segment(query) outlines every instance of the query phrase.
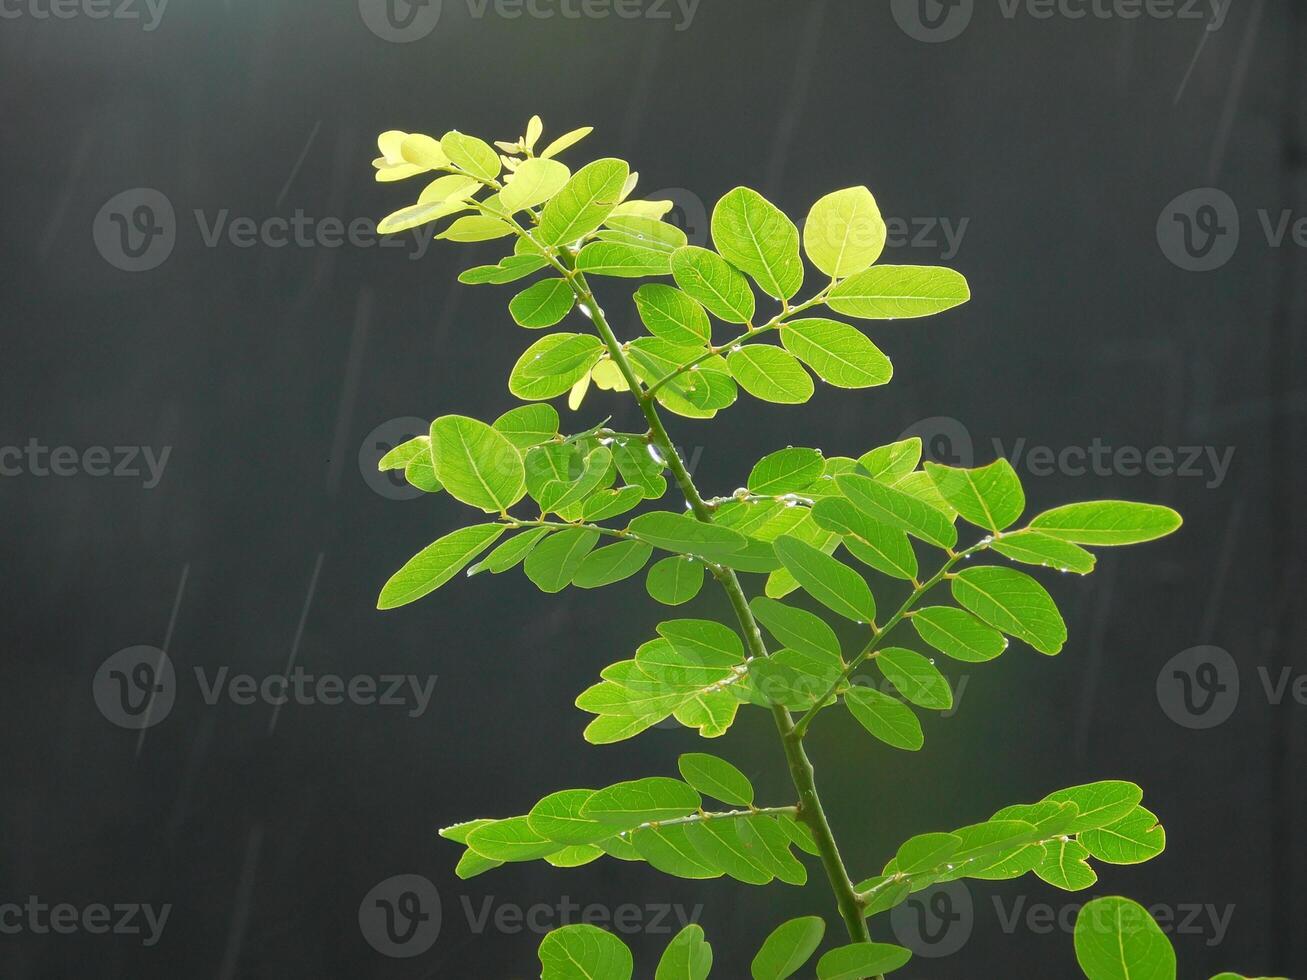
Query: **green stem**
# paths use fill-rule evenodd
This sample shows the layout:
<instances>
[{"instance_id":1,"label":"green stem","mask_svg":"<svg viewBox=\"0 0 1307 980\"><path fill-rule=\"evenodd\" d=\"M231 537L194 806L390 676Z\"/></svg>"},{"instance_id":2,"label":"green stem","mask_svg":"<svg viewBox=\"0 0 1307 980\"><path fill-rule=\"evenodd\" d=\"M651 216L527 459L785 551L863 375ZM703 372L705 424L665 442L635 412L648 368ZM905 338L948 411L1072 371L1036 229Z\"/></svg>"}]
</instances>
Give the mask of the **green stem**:
<instances>
[{"instance_id":1,"label":"green stem","mask_svg":"<svg viewBox=\"0 0 1307 980\"><path fill-rule=\"evenodd\" d=\"M700 812L683 817L646 823L627 831L621 832L618 836L627 837L642 829L655 829L673 826L731 819L738 819L760 815L782 815L797 816L800 808L795 805L782 806L758 808L754 807L740 810L719 812Z\"/></svg>"}]
</instances>

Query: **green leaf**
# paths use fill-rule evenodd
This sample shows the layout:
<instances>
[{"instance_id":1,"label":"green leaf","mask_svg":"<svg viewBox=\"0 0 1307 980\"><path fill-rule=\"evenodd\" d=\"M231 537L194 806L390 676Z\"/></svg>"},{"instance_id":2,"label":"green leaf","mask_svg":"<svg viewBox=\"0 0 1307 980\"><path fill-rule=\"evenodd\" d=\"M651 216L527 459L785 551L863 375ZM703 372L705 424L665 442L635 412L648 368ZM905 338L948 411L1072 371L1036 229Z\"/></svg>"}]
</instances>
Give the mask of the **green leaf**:
<instances>
[{"instance_id":1,"label":"green leaf","mask_svg":"<svg viewBox=\"0 0 1307 980\"><path fill-rule=\"evenodd\" d=\"M559 531L537 545L525 559L524 570L527 576L538 588L547 593L557 593L569 584L577 573L582 563L599 538L599 532L593 529L577 527Z\"/></svg>"},{"instance_id":2,"label":"green leaf","mask_svg":"<svg viewBox=\"0 0 1307 980\"><path fill-rule=\"evenodd\" d=\"M437 178L428 183L419 196L417 203L421 205L463 202L477 193L482 186L480 182L473 178L458 174L448 174Z\"/></svg>"},{"instance_id":3,"label":"green leaf","mask_svg":"<svg viewBox=\"0 0 1307 980\"><path fill-rule=\"evenodd\" d=\"M478 214L461 217L456 220L436 236L439 239L467 243L481 242L501 238L513 234L513 228L500 219L491 216Z\"/></svg>"},{"instance_id":4,"label":"green leaf","mask_svg":"<svg viewBox=\"0 0 1307 980\"><path fill-rule=\"evenodd\" d=\"M993 627L1024 641L1041 653L1052 655L1060 651L1067 637L1066 626L1052 598L1040 584L1028 575L1009 568L994 566L981 566L964 569L951 580L952 594L959 604Z\"/></svg>"},{"instance_id":5,"label":"green leaf","mask_svg":"<svg viewBox=\"0 0 1307 980\"><path fill-rule=\"evenodd\" d=\"M957 530L947 516L917 498L873 479L855 474L836 476L836 484L852 504L873 520L902 530L930 544L943 548L952 548L957 542Z\"/></svg>"},{"instance_id":6,"label":"green leaf","mask_svg":"<svg viewBox=\"0 0 1307 980\"><path fill-rule=\"evenodd\" d=\"M673 825L654 828L648 827L637 830L632 836L635 848L641 857L657 870L673 876L696 880L711 879L721 877L724 870L707 861L702 853L694 844L685 825Z\"/></svg>"},{"instance_id":7,"label":"green leaf","mask_svg":"<svg viewBox=\"0 0 1307 980\"><path fill-rule=\"evenodd\" d=\"M622 941L608 932L591 925L578 924L563 927L550 932L539 945L539 956L542 966L541 980L630 980L633 972L632 954Z\"/></svg>"},{"instance_id":8,"label":"green leaf","mask_svg":"<svg viewBox=\"0 0 1307 980\"><path fill-rule=\"evenodd\" d=\"M705 940L702 928L692 924L682 929L667 946L658 965L654 980L708 980L713 961L712 947Z\"/></svg>"},{"instance_id":9,"label":"green leaf","mask_svg":"<svg viewBox=\"0 0 1307 980\"><path fill-rule=\"evenodd\" d=\"M1094 555L1074 543L1041 531L1021 530L996 539L989 547L996 552L1019 562L1083 574L1087 574L1094 569L1096 562Z\"/></svg>"},{"instance_id":10,"label":"green leaf","mask_svg":"<svg viewBox=\"0 0 1307 980\"><path fill-rule=\"evenodd\" d=\"M829 625L812 613L763 596L757 596L749 603L753 614L784 647L822 658L841 660L841 649L836 635Z\"/></svg>"},{"instance_id":11,"label":"green leaf","mask_svg":"<svg viewBox=\"0 0 1307 980\"><path fill-rule=\"evenodd\" d=\"M586 455L581 473L562 495L550 503L548 509L562 515L568 512L568 508L579 502L604 485L606 481L611 483L615 473L611 452L607 447L599 446Z\"/></svg>"},{"instance_id":12,"label":"green leaf","mask_svg":"<svg viewBox=\"0 0 1307 980\"><path fill-rule=\"evenodd\" d=\"M734 820L712 820L692 823L686 826L687 836L698 851L706 864L719 868L729 876L743 883L759 886L769 884L774 876L762 856L751 851L740 836L738 822Z\"/></svg>"},{"instance_id":13,"label":"green leaf","mask_svg":"<svg viewBox=\"0 0 1307 980\"><path fill-rule=\"evenodd\" d=\"M714 208L711 220L712 238L718 252L733 265L750 275L767 294L778 299L788 299L798 291L803 282L803 269L799 251L799 231L785 214L752 189L738 186L721 198Z\"/></svg>"},{"instance_id":14,"label":"green leaf","mask_svg":"<svg viewBox=\"0 0 1307 980\"><path fill-rule=\"evenodd\" d=\"M778 820L769 816L757 815L738 821L739 834L745 846L751 849L776 878L787 884L802 886L807 880L807 869L795 858L790 849L794 844Z\"/></svg>"},{"instance_id":15,"label":"green leaf","mask_svg":"<svg viewBox=\"0 0 1307 980\"><path fill-rule=\"evenodd\" d=\"M968 522L993 532L1003 531L1019 518L1025 507L1025 498L1018 476L1006 459L1001 458L986 466L973 469L954 468L927 461L924 467L944 498Z\"/></svg>"},{"instance_id":16,"label":"green leaf","mask_svg":"<svg viewBox=\"0 0 1307 980\"><path fill-rule=\"evenodd\" d=\"M886 243L887 230L873 195L865 185L836 191L823 197L812 206L804 225L803 237L805 252L816 267L832 279L841 279L870 267L880 256Z\"/></svg>"},{"instance_id":17,"label":"green leaf","mask_svg":"<svg viewBox=\"0 0 1307 980\"><path fill-rule=\"evenodd\" d=\"M549 399L568 391L600 358L603 347L599 339L593 336L561 332L547 335L529 347L513 367L509 380L509 390L518 397L530 401Z\"/></svg>"},{"instance_id":18,"label":"green leaf","mask_svg":"<svg viewBox=\"0 0 1307 980\"><path fill-rule=\"evenodd\" d=\"M605 227L597 233L598 240L621 243L640 249L660 251L668 255L677 249L686 245L688 240L684 231L672 224L645 216L613 215L606 221Z\"/></svg>"},{"instance_id":19,"label":"green leaf","mask_svg":"<svg viewBox=\"0 0 1307 980\"><path fill-rule=\"evenodd\" d=\"M581 588L592 589L615 583L634 575L644 567L652 553L652 546L644 542L631 540L619 542L590 552L581 563L572 580L573 584Z\"/></svg>"},{"instance_id":20,"label":"green leaf","mask_svg":"<svg viewBox=\"0 0 1307 980\"><path fill-rule=\"evenodd\" d=\"M1182 523L1182 517L1172 509L1158 505L1110 500L1065 505L1039 515L1031 521L1030 527L1067 541L1090 546L1110 546L1140 543L1162 537L1175 531Z\"/></svg>"},{"instance_id":21,"label":"green leaf","mask_svg":"<svg viewBox=\"0 0 1307 980\"><path fill-rule=\"evenodd\" d=\"M914 471L922 456L922 443L920 437L914 437L888 444L869 451L858 458L857 463L872 478L891 485Z\"/></svg>"},{"instance_id":22,"label":"green leaf","mask_svg":"<svg viewBox=\"0 0 1307 980\"><path fill-rule=\"evenodd\" d=\"M951 269L935 267L882 265L873 267L847 278L830 292L827 305L835 312L865 319L888 319L920 317L940 312L964 303L971 297L965 278Z\"/></svg>"},{"instance_id":23,"label":"green leaf","mask_svg":"<svg viewBox=\"0 0 1307 980\"><path fill-rule=\"evenodd\" d=\"M1162 852L1165 848L1166 838L1164 830L1153 813L1141 806L1137 806L1129 814L1108 826L1082 831L1077 838L1096 859L1113 864L1136 864L1149 860Z\"/></svg>"},{"instance_id":24,"label":"green leaf","mask_svg":"<svg viewBox=\"0 0 1307 980\"><path fill-rule=\"evenodd\" d=\"M872 689L852 686L845 694L845 703L857 721L877 738L893 747L911 751L919 750L925 742L919 721L912 710L893 697Z\"/></svg>"},{"instance_id":25,"label":"green leaf","mask_svg":"<svg viewBox=\"0 0 1307 980\"><path fill-rule=\"evenodd\" d=\"M685 292L669 285L658 283L649 283L641 286L634 294L634 300L641 320L650 333L675 344L690 346L706 344L711 338L710 322L703 307Z\"/></svg>"},{"instance_id":26,"label":"green leaf","mask_svg":"<svg viewBox=\"0 0 1307 980\"><path fill-rule=\"evenodd\" d=\"M498 264L473 267L460 274L459 281L465 284L507 284L523 278L545 267L549 262L541 255L511 255L501 260Z\"/></svg>"},{"instance_id":27,"label":"green leaf","mask_svg":"<svg viewBox=\"0 0 1307 980\"><path fill-rule=\"evenodd\" d=\"M383 455L378 462L378 470L383 472L393 470L404 470L412 460L423 455L430 456L430 436L423 434L408 440L396 446Z\"/></svg>"},{"instance_id":28,"label":"green leaf","mask_svg":"<svg viewBox=\"0 0 1307 980\"><path fill-rule=\"evenodd\" d=\"M467 573L470 577L486 570L496 574L507 571L519 564L544 536L551 532L549 528L535 528L519 534L497 546L488 556L470 567Z\"/></svg>"},{"instance_id":29,"label":"green leaf","mask_svg":"<svg viewBox=\"0 0 1307 980\"><path fill-rule=\"evenodd\" d=\"M443 136L440 142L440 147L444 154L460 169L473 176L485 181L491 181L498 177L501 170L501 161L494 148L478 138L460 133L456 131L451 131Z\"/></svg>"},{"instance_id":30,"label":"green leaf","mask_svg":"<svg viewBox=\"0 0 1307 980\"><path fill-rule=\"evenodd\" d=\"M731 374L747 392L762 400L785 404L799 404L807 401L815 391L813 381L796 358L780 348L764 344L751 344L732 351L726 359Z\"/></svg>"},{"instance_id":31,"label":"green leaf","mask_svg":"<svg viewBox=\"0 0 1307 980\"><path fill-rule=\"evenodd\" d=\"M1043 844L1044 856L1034 869L1037 877L1065 891L1080 891L1093 885L1097 880L1097 875L1087 862L1090 852L1075 840L1064 837Z\"/></svg>"},{"instance_id":32,"label":"green leaf","mask_svg":"<svg viewBox=\"0 0 1307 980\"><path fill-rule=\"evenodd\" d=\"M605 840L613 835L613 829L611 825L581 816L581 808L596 791L588 789L574 789L555 792L539 801L527 815L528 826L536 835L561 844L591 844Z\"/></svg>"},{"instance_id":33,"label":"green leaf","mask_svg":"<svg viewBox=\"0 0 1307 980\"><path fill-rule=\"evenodd\" d=\"M585 126L570 131L555 139L540 153L540 157L546 159L552 158L586 137L593 131L593 127Z\"/></svg>"},{"instance_id":34,"label":"green leaf","mask_svg":"<svg viewBox=\"0 0 1307 980\"><path fill-rule=\"evenodd\" d=\"M394 234L409 230L446 216L466 210L468 206L461 200L429 203L419 203L401 208L383 218L377 225L377 233L382 234Z\"/></svg>"},{"instance_id":35,"label":"green leaf","mask_svg":"<svg viewBox=\"0 0 1307 980\"><path fill-rule=\"evenodd\" d=\"M543 837L530 829L527 817L520 816L491 822L475 829L466 837L467 846L485 858L507 862L517 862L535 860L559 849L558 843Z\"/></svg>"},{"instance_id":36,"label":"green leaf","mask_svg":"<svg viewBox=\"0 0 1307 980\"><path fill-rule=\"evenodd\" d=\"M404 475L407 482L421 490L428 493L438 493L442 488L434 469L434 461L429 450L429 436L427 441L428 451L414 456L406 465L404 469Z\"/></svg>"},{"instance_id":37,"label":"green leaf","mask_svg":"<svg viewBox=\"0 0 1307 980\"><path fill-rule=\"evenodd\" d=\"M1007 641L1001 634L964 610L948 606L936 606L919 609L911 615L912 624L920 637L934 648L956 660L972 663L984 662L998 657L1007 647Z\"/></svg>"},{"instance_id":38,"label":"green leaf","mask_svg":"<svg viewBox=\"0 0 1307 980\"><path fill-rule=\"evenodd\" d=\"M701 793L726 803L741 806L752 806L754 799L754 790L748 778L737 768L729 762L711 754L701 753L686 753L678 758L678 768L684 780Z\"/></svg>"},{"instance_id":39,"label":"green leaf","mask_svg":"<svg viewBox=\"0 0 1307 980\"><path fill-rule=\"evenodd\" d=\"M537 329L550 327L564 319L573 306L574 296L570 285L565 279L544 279L533 284L512 298L509 304L509 311L515 322L526 328Z\"/></svg>"},{"instance_id":40,"label":"green leaf","mask_svg":"<svg viewBox=\"0 0 1307 980\"><path fill-rule=\"evenodd\" d=\"M745 324L751 321L755 311L755 297L743 274L715 252L695 246L686 246L673 252L670 262L673 275L678 286L720 319L729 323Z\"/></svg>"},{"instance_id":41,"label":"green leaf","mask_svg":"<svg viewBox=\"0 0 1307 980\"><path fill-rule=\"evenodd\" d=\"M619 472L626 483L639 488L646 499L657 499L666 493L666 479L661 475L665 465L660 456L656 459L649 449L649 445L641 440L620 440L613 445L614 456Z\"/></svg>"},{"instance_id":42,"label":"green leaf","mask_svg":"<svg viewBox=\"0 0 1307 980\"><path fill-rule=\"evenodd\" d=\"M700 521L686 515L671 512L655 511L638 516L629 523L628 530L659 548L682 554L690 554L711 560L743 549L747 542L743 535L729 529Z\"/></svg>"},{"instance_id":43,"label":"green leaf","mask_svg":"<svg viewBox=\"0 0 1307 980\"><path fill-rule=\"evenodd\" d=\"M605 853L603 849L595 845L569 845L559 851L545 856L544 860L552 866L562 868L571 868L583 866L601 858Z\"/></svg>"},{"instance_id":44,"label":"green leaf","mask_svg":"<svg viewBox=\"0 0 1307 980\"><path fill-rule=\"evenodd\" d=\"M817 501L811 511L812 518L820 527L845 536L844 546L859 560L890 576L910 581L916 577L918 570L917 559L905 531L874 519L843 497L829 497Z\"/></svg>"},{"instance_id":45,"label":"green leaf","mask_svg":"<svg viewBox=\"0 0 1307 980\"><path fill-rule=\"evenodd\" d=\"M746 482L747 487L753 494L777 496L789 493L799 493L808 488L823 472L824 462L820 450L791 447L766 455L754 465Z\"/></svg>"},{"instance_id":46,"label":"green leaf","mask_svg":"<svg viewBox=\"0 0 1307 980\"><path fill-rule=\"evenodd\" d=\"M963 847L963 838L957 835L945 833L926 833L911 838L900 846L893 861L894 868L897 872L905 874L915 874L929 872L946 864Z\"/></svg>"},{"instance_id":47,"label":"green leaf","mask_svg":"<svg viewBox=\"0 0 1307 980\"><path fill-rule=\"evenodd\" d=\"M798 538L789 535L778 538L774 544L776 553L786 568L809 594L832 610L856 622L869 624L874 621L876 608L874 599L866 581L851 568Z\"/></svg>"},{"instance_id":48,"label":"green leaf","mask_svg":"<svg viewBox=\"0 0 1307 980\"><path fill-rule=\"evenodd\" d=\"M509 439L489 425L468 417L454 415L438 418L432 424L430 434L436 474L440 482L455 499L489 513L504 512L525 495L525 470L521 454Z\"/></svg>"},{"instance_id":49,"label":"green leaf","mask_svg":"<svg viewBox=\"0 0 1307 980\"><path fill-rule=\"evenodd\" d=\"M575 242L599 227L618 203L629 174L629 167L624 161L613 159L599 159L585 166L575 173L565 185L544 208L538 229L539 239L547 246L563 246Z\"/></svg>"},{"instance_id":50,"label":"green leaf","mask_svg":"<svg viewBox=\"0 0 1307 980\"><path fill-rule=\"evenodd\" d=\"M430 170L448 166L449 160L439 142L426 134L407 134L400 144L400 155L408 163Z\"/></svg>"},{"instance_id":51,"label":"green leaf","mask_svg":"<svg viewBox=\"0 0 1307 980\"><path fill-rule=\"evenodd\" d=\"M1170 941L1143 907L1125 898L1108 897L1092 900L1079 911L1074 932L1074 945L1078 963L1088 980L1176 980L1176 957Z\"/></svg>"},{"instance_id":52,"label":"green leaf","mask_svg":"<svg viewBox=\"0 0 1307 980\"><path fill-rule=\"evenodd\" d=\"M1107 780L1069 788L1052 793L1045 797L1047 801L1061 803L1071 802L1077 805L1079 812L1071 822L1062 832L1069 835L1112 825L1131 814L1142 800L1142 790L1134 783L1118 780Z\"/></svg>"},{"instance_id":53,"label":"green leaf","mask_svg":"<svg viewBox=\"0 0 1307 980\"><path fill-rule=\"evenodd\" d=\"M510 213L545 203L563 188L570 177L570 170L563 164L554 160L539 158L530 158L521 162L507 181L499 195L501 205Z\"/></svg>"},{"instance_id":54,"label":"green leaf","mask_svg":"<svg viewBox=\"0 0 1307 980\"><path fill-rule=\"evenodd\" d=\"M519 406L501 415L491 426L501 433L521 452L550 441L558 437L560 420L557 410L545 404Z\"/></svg>"},{"instance_id":55,"label":"green leaf","mask_svg":"<svg viewBox=\"0 0 1307 980\"><path fill-rule=\"evenodd\" d=\"M584 501L582 519L591 522L599 521L623 514L637 506L644 498L644 490L638 487L626 486L615 490L600 490Z\"/></svg>"},{"instance_id":56,"label":"green leaf","mask_svg":"<svg viewBox=\"0 0 1307 980\"><path fill-rule=\"evenodd\" d=\"M828 951L818 960L817 971L818 980L858 980L891 972L905 965L911 958L912 954L910 950L896 945L871 942L863 942L842 946Z\"/></svg>"},{"instance_id":57,"label":"green leaf","mask_svg":"<svg viewBox=\"0 0 1307 980\"><path fill-rule=\"evenodd\" d=\"M784 324L780 332L781 341L785 348L809 366L826 382L841 388L856 389L881 385L890 381L893 374L892 362L863 334L849 325L829 319L807 318Z\"/></svg>"},{"instance_id":58,"label":"green leaf","mask_svg":"<svg viewBox=\"0 0 1307 980\"><path fill-rule=\"evenodd\" d=\"M933 710L947 710L953 706L953 692L947 680L929 659L914 651L903 648L884 648L875 655L875 663L887 679L892 682L905 699L921 707Z\"/></svg>"},{"instance_id":59,"label":"green leaf","mask_svg":"<svg viewBox=\"0 0 1307 980\"><path fill-rule=\"evenodd\" d=\"M744 661L744 651L742 641L734 631L722 624L711 620L689 619L678 619L662 622L657 628L657 632L680 651L690 653L703 663L736 663Z\"/></svg>"},{"instance_id":60,"label":"green leaf","mask_svg":"<svg viewBox=\"0 0 1307 980\"><path fill-rule=\"evenodd\" d=\"M751 972L753 980L785 980L801 968L810 958L820 944L825 932L825 922L817 916L808 916L789 920L778 927L769 935L752 961Z\"/></svg>"},{"instance_id":61,"label":"green leaf","mask_svg":"<svg viewBox=\"0 0 1307 980\"><path fill-rule=\"evenodd\" d=\"M671 275L670 253L659 249L642 247L624 242L602 240L588 243L577 256L576 268L581 272L624 278Z\"/></svg>"},{"instance_id":62,"label":"green leaf","mask_svg":"<svg viewBox=\"0 0 1307 980\"><path fill-rule=\"evenodd\" d=\"M623 828L684 817L699 810L702 802L698 793L685 782L667 777L650 777L619 783L596 792L584 803L579 812L580 816Z\"/></svg>"},{"instance_id":63,"label":"green leaf","mask_svg":"<svg viewBox=\"0 0 1307 980\"><path fill-rule=\"evenodd\" d=\"M650 596L660 603L671 606L680 605L694 598L701 590L704 579L704 567L701 562L681 555L675 555L660 560L650 568L645 585Z\"/></svg>"},{"instance_id":64,"label":"green leaf","mask_svg":"<svg viewBox=\"0 0 1307 980\"><path fill-rule=\"evenodd\" d=\"M505 529L502 525L485 524L459 529L433 542L412 558L390 578L381 591L377 605L378 609L392 609L412 602L435 590L448 581L499 537Z\"/></svg>"}]
</instances>

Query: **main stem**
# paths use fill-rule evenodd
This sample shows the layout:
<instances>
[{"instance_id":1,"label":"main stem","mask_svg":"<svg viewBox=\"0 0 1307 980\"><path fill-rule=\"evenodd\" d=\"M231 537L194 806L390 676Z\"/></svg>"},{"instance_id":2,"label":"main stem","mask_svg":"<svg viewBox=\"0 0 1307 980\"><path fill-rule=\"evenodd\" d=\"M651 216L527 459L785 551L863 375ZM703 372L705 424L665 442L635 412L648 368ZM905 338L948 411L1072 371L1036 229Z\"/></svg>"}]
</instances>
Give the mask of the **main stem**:
<instances>
[{"instance_id":1,"label":"main stem","mask_svg":"<svg viewBox=\"0 0 1307 980\"><path fill-rule=\"evenodd\" d=\"M850 938L855 942L869 942L870 936L854 887L843 862L816 788L814 769L803 747L802 732L796 730L790 712L781 705L772 705L772 714L783 744L792 780L799 797L798 816L810 829ZM701 521L710 521L712 511L697 489L679 452L673 444L659 415L653 396L643 388L582 274L573 270L566 270L567 278L578 301L586 306L600 336L627 383L650 427L650 437L661 453L694 515ZM752 657L767 657L767 649L734 569L716 568L713 573L725 590L745 634Z\"/></svg>"}]
</instances>

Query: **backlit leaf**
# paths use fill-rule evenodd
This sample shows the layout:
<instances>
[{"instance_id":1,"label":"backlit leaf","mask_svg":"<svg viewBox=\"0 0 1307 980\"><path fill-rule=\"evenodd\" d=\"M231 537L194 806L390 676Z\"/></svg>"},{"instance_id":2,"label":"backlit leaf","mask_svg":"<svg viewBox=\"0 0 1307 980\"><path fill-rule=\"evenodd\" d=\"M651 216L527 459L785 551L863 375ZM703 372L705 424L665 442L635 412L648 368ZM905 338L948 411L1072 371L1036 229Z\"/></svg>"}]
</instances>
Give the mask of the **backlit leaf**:
<instances>
[{"instance_id":1,"label":"backlit leaf","mask_svg":"<svg viewBox=\"0 0 1307 980\"><path fill-rule=\"evenodd\" d=\"M743 274L715 252L695 246L686 246L673 253L670 262L673 275L678 286L720 319L729 323L745 324L752 320L755 310L755 297Z\"/></svg>"},{"instance_id":2,"label":"backlit leaf","mask_svg":"<svg viewBox=\"0 0 1307 980\"><path fill-rule=\"evenodd\" d=\"M753 805L754 790L747 777L734 765L714 755L703 753L687 753L678 758L678 768L686 782L703 794L726 803L741 806Z\"/></svg>"},{"instance_id":3,"label":"backlit leaf","mask_svg":"<svg viewBox=\"0 0 1307 980\"><path fill-rule=\"evenodd\" d=\"M786 535L778 538L774 544L777 555L786 568L809 594L837 613L856 622L871 623L875 617L875 601L865 580L852 569L818 549L795 537Z\"/></svg>"},{"instance_id":4,"label":"backlit leaf","mask_svg":"<svg viewBox=\"0 0 1307 980\"><path fill-rule=\"evenodd\" d=\"M711 220L713 242L720 254L733 265L750 275L767 294L778 299L787 299L797 292L803 282L803 269L799 251L799 235L797 229L787 216L755 191L744 187L737 187L721 198L714 208Z\"/></svg>"},{"instance_id":5,"label":"backlit leaf","mask_svg":"<svg viewBox=\"0 0 1307 980\"><path fill-rule=\"evenodd\" d=\"M541 980L631 980L633 969L632 955L623 942L609 932L588 924L567 925L549 933L540 944L539 955L542 966Z\"/></svg>"},{"instance_id":6,"label":"backlit leaf","mask_svg":"<svg viewBox=\"0 0 1307 980\"><path fill-rule=\"evenodd\" d=\"M525 471L521 454L509 439L489 425L468 417L455 415L438 418L432 423L430 435L436 474L440 482L455 499L488 512L504 512L525 495Z\"/></svg>"},{"instance_id":7,"label":"backlit leaf","mask_svg":"<svg viewBox=\"0 0 1307 980\"><path fill-rule=\"evenodd\" d=\"M825 921L816 915L789 920L776 928L767 938L751 963L751 973L753 980L785 980L799 970L810 958L820 944L825 932Z\"/></svg>"},{"instance_id":8,"label":"backlit leaf","mask_svg":"<svg viewBox=\"0 0 1307 980\"><path fill-rule=\"evenodd\" d=\"M1001 458L988 465L973 469L954 468L927 461L924 467L942 495L965 520L979 527L995 532L1004 530L1019 518L1025 507L1025 497L1019 479L1008 460Z\"/></svg>"},{"instance_id":9,"label":"backlit leaf","mask_svg":"<svg viewBox=\"0 0 1307 980\"><path fill-rule=\"evenodd\" d=\"M893 747L913 751L920 749L925 741L919 721L913 711L895 698L870 688L852 687L845 693L845 702L850 712L859 723L877 738Z\"/></svg>"},{"instance_id":10,"label":"backlit leaf","mask_svg":"<svg viewBox=\"0 0 1307 980\"><path fill-rule=\"evenodd\" d=\"M1060 651L1067 637L1066 626L1054 602L1045 589L1031 577L1013 569L994 566L979 566L964 569L953 578L951 584L953 595L959 604L996 629L1022 640L1040 652L1051 655Z\"/></svg>"},{"instance_id":11,"label":"backlit leaf","mask_svg":"<svg viewBox=\"0 0 1307 980\"><path fill-rule=\"evenodd\" d=\"M1159 538L1175 531L1183 523L1180 514L1164 506L1122 501L1096 501L1062 506L1039 515L1031 521L1030 526L1053 536L1082 545L1103 546L1134 544Z\"/></svg>"},{"instance_id":12,"label":"backlit leaf","mask_svg":"<svg viewBox=\"0 0 1307 980\"><path fill-rule=\"evenodd\" d=\"M852 389L863 388L885 384L893 377L893 367L888 358L863 334L855 328L834 320L819 318L795 320L782 326L780 333L783 346L810 367L823 380L838 387Z\"/></svg>"},{"instance_id":13,"label":"backlit leaf","mask_svg":"<svg viewBox=\"0 0 1307 980\"><path fill-rule=\"evenodd\" d=\"M889 319L919 317L937 313L966 302L970 296L966 280L954 270L938 267L880 265L871 267L844 280L830 292L827 305L835 312L866 319Z\"/></svg>"},{"instance_id":14,"label":"backlit leaf","mask_svg":"<svg viewBox=\"0 0 1307 980\"><path fill-rule=\"evenodd\" d=\"M799 404L807 401L815 391L813 381L796 358L781 348L764 344L750 344L730 353L726 359L732 377L750 394L765 401L787 404Z\"/></svg>"},{"instance_id":15,"label":"backlit leaf","mask_svg":"<svg viewBox=\"0 0 1307 980\"><path fill-rule=\"evenodd\" d=\"M410 603L438 588L448 581L499 537L506 528L495 524L484 524L460 529L444 536L423 549L394 574L382 589L377 604L379 609L391 609Z\"/></svg>"},{"instance_id":16,"label":"backlit leaf","mask_svg":"<svg viewBox=\"0 0 1307 980\"><path fill-rule=\"evenodd\" d=\"M1074 932L1074 946L1078 963L1088 980L1176 980L1176 957L1170 941L1147 911L1135 902L1119 897L1107 897L1090 901L1079 911Z\"/></svg>"},{"instance_id":17,"label":"backlit leaf","mask_svg":"<svg viewBox=\"0 0 1307 980\"><path fill-rule=\"evenodd\" d=\"M599 159L578 170L544 208L538 229L539 238L545 245L556 246L571 244L599 227L618 203L621 192L629 174L629 167L624 161L613 159Z\"/></svg>"},{"instance_id":18,"label":"backlit leaf","mask_svg":"<svg viewBox=\"0 0 1307 980\"><path fill-rule=\"evenodd\" d=\"M533 284L512 298L509 304L509 311L515 322L521 326L533 329L545 328L556 324L562 320L572 308L575 298L569 283L563 279L543 279Z\"/></svg>"}]
</instances>

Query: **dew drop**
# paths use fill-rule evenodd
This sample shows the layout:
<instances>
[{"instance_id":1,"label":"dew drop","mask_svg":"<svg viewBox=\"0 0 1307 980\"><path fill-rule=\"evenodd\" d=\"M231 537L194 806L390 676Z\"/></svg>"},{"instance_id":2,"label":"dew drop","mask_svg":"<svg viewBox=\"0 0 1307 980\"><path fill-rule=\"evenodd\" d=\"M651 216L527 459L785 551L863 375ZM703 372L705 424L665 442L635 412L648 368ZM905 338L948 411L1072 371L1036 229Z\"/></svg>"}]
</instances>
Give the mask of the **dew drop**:
<instances>
[{"instance_id":1,"label":"dew drop","mask_svg":"<svg viewBox=\"0 0 1307 980\"><path fill-rule=\"evenodd\" d=\"M646 447L649 455L654 462L660 466L665 466L665 460L656 447L651 442Z\"/></svg>"},{"instance_id":2,"label":"dew drop","mask_svg":"<svg viewBox=\"0 0 1307 980\"><path fill-rule=\"evenodd\" d=\"M593 319L593 314L587 304L583 303L579 303L578 308L581 313L588 318Z\"/></svg>"}]
</instances>

